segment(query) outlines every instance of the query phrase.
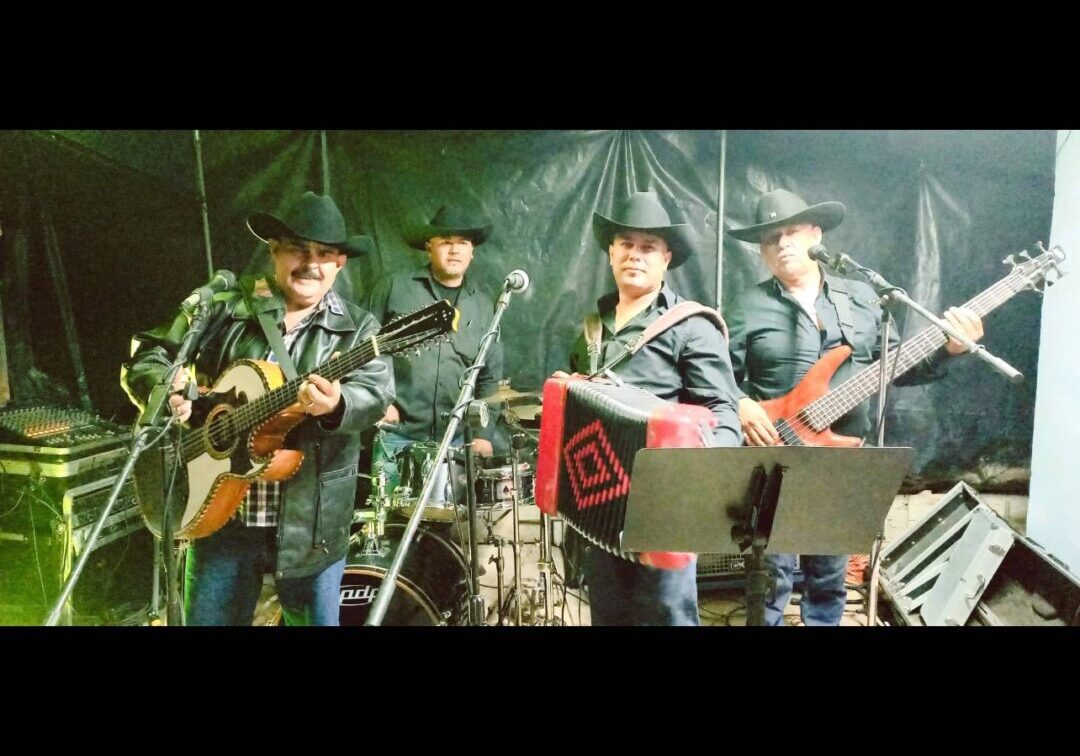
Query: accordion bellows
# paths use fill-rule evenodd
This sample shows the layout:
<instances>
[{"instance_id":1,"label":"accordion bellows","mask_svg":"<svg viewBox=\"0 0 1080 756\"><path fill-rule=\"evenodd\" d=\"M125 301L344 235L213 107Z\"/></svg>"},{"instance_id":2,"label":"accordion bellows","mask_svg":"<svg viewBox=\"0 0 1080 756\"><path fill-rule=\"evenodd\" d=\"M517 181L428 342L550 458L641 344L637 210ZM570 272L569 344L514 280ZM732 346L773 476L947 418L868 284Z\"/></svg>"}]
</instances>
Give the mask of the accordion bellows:
<instances>
[{"instance_id":1,"label":"accordion bellows","mask_svg":"<svg viewBox=\"0 0 1080 756\"><path fill-rule=\"evenodd\" d=\"M672 552L624 552L620 545L635 455L641 448L699 448L705 445L717 420L706 407L667 402L637 387L552 378L545 382L535 490L536 503L544 514L561 516L570 526L595 545L615 555L654 567L682 570L695 555Z\"/></svg>"}]
</instances>

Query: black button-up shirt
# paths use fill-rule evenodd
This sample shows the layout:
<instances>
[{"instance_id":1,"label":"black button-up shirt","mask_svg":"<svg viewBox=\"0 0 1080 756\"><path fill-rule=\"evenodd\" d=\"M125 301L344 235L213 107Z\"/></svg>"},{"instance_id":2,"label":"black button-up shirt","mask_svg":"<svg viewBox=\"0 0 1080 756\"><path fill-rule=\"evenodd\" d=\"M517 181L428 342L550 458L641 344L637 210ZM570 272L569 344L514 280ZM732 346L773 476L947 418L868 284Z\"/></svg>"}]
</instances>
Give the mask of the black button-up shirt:
<instances>
[{"instance_id":1,"label":"black button-up shirt","mask_svg":"<svg viewBox=\"0 0 1080 756\"><path fill-rule=\"evenodd\" d=\"M743 442L737 411L738 391L728 353L721 334L715 324L703 317L695 316L682 321L656 336L636 354L617 365L612 371L624 381L668 401L704 406L711 410L717 421L714 437L717 446L738 446ZM629 321L616 334L614 322L618 293L611 293L597 300L602 324L600 365L604 365L625 349L625 345L635 339L653 322L682 299L665 282L653 303ZM573 371L589 374L590 363L587 346L583 333L575 342L570 363Z\"/></svg>"},{"instance_id":2,"label":"black button-up shirt","mask_svg":"<svg viewBox=\"0 0 1080 756\"><path fill-rule=\"evenodd\" d=\"M472 365L479 351L481 340L489 325L495 309L494 300L481 290L466 276L461 288L451 290L451 303L461 312L458 326L449 343L440 343L421 350L420 356L395 356L393 361L397 394L395 401L402 421L392 429L397 433L416 440L439 440L444 433L459 393L465 369ZM441 299L431 275L430 265L416 271L397 274L380 282L373 291L368 308L382 324ZM502 345L495 341L488 351L484 367L477 377L475 397L486 397L496 392L502 375ZM494 431L494 424L489 424L488 428L477 432L478 437L490 439Z\"/></svg>"}]
</instances>

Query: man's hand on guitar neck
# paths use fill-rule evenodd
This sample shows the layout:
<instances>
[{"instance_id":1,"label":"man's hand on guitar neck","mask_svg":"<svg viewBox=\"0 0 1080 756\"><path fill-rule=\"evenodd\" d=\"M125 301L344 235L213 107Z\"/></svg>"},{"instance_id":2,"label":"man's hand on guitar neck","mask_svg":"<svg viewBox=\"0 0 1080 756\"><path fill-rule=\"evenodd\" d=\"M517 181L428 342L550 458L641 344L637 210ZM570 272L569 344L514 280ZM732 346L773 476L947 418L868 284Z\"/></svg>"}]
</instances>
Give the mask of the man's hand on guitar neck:
<instances>
[{"instance_id":1,"label":"man's hand on guitar neck","mask_svg":"<svg viewBox=\"0 0 1080 756\"><path fill-rule=\"evenodd\" d=\"M341 399L341 387L340 380L330 381L314 373L302 382L298 390L297 401L307 414L318 417L332 413L337 407Z\"/></svg>"},{"instance_id":2,"label":"man's hand on guitar neck","mask_svg":"<svg viewBox=\"0 0 1080 756\"><path fill-rule=\"evenodd\" d=\"M976 342L983 336L984 332L981 319L969 309L961 307L953 307L945 311L944 318L948 323L972 341ZM952 339L946 335L947 341L945 347L947 352L951 355L960 355L968 351L964 345Z\"/></svg>"},{"instance_id":3,"label":"man's hand on guitar neck","mask_svg":"<svg viewBox=\"0 0 1080 756\"><path fill-rule=\"evenodd\" d=\"M765 411L759 403L746 396L738 401L738 413L746 445L754 446L769 446L782 444L779 434Z\"/></svg>"}]
</instances>

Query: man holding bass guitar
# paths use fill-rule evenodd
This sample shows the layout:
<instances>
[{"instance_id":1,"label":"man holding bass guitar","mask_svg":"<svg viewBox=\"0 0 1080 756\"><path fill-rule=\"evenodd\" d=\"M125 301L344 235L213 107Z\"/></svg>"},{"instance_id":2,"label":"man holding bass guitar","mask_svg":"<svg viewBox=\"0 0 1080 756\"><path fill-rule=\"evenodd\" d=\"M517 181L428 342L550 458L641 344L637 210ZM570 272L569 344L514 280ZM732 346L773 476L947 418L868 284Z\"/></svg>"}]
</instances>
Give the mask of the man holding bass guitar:
<instances>
[{"instance_id":1,"label":"man holding bass guitar","mask_svg":"<svg viewBox=\"0 0 1080 756\"><path fill-rule=\"evenodd\" d=\"M809 206L800 196L780 188L763 195L756 206L756 224L728 232L735 239L759 243L763 260L773 276L746 291L728 313L731 362L742 393L738 405L740 422L747 444L761 446L791 443L818 445L857 445L870 431L869 407L864 400L831 424L831 430L854 438L836 438L827 431L810 440L792 435L783 438L761 402L787 396L825 355L833 352L833 359L846 357L845 353L832 351L845 346L852 350L833 375L824 375L834 386L879 358L881 313L874 290L866 283L837 276L810 258L809 249L821 242L823 232L841 224L846 210L840 202L825 202ZM799 609L805 625L839 625L846 601L845 578L848 556L811 555L801 557L805 584ZM766 562L777 587L766 602L766 625L780 625L793 585L795 555L766 555ZM939 351L896 380L897 384L913 385L939 379L944 373ZM944 319L974 341L984 335L981 320L968 308L949 308ZM964 353L965 347L949 339L945 350L952 355Z\"/></svg>"},{"instance_id":2,"label":"man holding bass guitar","mask_svg":"<svg viewBox=\"0 0 1080 756\"><path fill-rule=\"evenodd\" d=\"M261 454L288 464L285 473L276 474L277 463L269 463L260 479L208 485L206 502L220 498L222 488L237 484L235 502L222 513L199 511L189 524L181 519L176 535L193 537L186 563L186 621L193 625L251 625L265 572L273 572L287 625L338 625L339 590L345 564L356 485L361 432L376 423L394 398L393 370L375 346L380 325L370 313L338 297L330 288L349 257L373 249L367 236L347 237L344 219L332 199L306 191L281 219L265 212L248 217L248 229L268 245L274 274L244 278L237 290L215 295L208 326L193 363L200 387L212 384L223 398L262 390L257 379L228 392L221 389L237 360L267 361L263 383L269 397L243 405L226 398L207 413L179 392L170 396L170 409L180 421L192 420L187 445L214 422L218 410L232 411L228 454L240 461L231 472L257 470ZM188 325L182 310L169 323L135 336L136 350L122 372L122 385L139 406L168 368ZM220 454L210 450L187 465L191 491L198 487L199 464L217 472ZM268 453L259 434L268 430L279 444L287 432L286 448ZM275 388L283 389L270 419L249 420L265 404L274 402ZM255 425L251 437L235 431L243 418ZM241 363L236 374L251 376L253 363ZM173 383L178 392L185 381Z\"/></svg>"}]
</instances>

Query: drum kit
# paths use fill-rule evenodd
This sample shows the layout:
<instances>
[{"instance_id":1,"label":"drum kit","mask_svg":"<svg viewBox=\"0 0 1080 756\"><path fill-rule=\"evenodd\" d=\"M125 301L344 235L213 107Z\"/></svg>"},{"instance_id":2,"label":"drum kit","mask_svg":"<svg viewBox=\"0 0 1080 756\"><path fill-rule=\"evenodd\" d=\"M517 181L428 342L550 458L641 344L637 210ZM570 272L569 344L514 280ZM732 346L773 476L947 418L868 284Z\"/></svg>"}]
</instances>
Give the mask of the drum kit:
<instances>
[{"instance_id":1,"label":"drum kit","mask_svg":"<svg viewBox=\"0 0 1080 756\"><path fill-rule=\"evenodd\" d=\"M421 516L422 521L397 580L396 588L382 625L459 625L468 623L470 537L494 552L487 563L496 565L496 586L496 600L488 614L489 624L560 624L554 613L553 584L558 580L551 556L550 521L542 514L540 540L527 542L522 539L520 509L533 504L533 487L540 418L539 394L502 390L482 400L503 420L496 426L495 456L476 459L475 481L476 517L470 524L465 504L467 480L463 449L452 447L444 459L435 459L439 444L420 441L396 450L387 444L382 429L376 433L370 478L372 490L363 505L354 511L350 550L341 587L340 621L343 626L363 626L405 531L405 523L415 510L419 493L429 476L436 476L435 486ZM522 585L522 546L538 546L537 578L529 580L531 590ZM504 549L512 548L514 565L513 588L506 591ZM498 526L508 515L513 523L512 534L504 536ZM268 624L278 624L281 611L272 611Z\"/></svg>"}]
</instances>

